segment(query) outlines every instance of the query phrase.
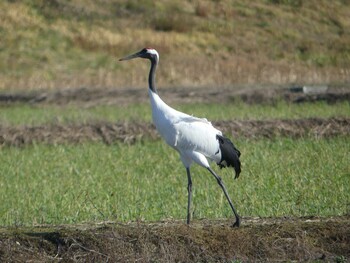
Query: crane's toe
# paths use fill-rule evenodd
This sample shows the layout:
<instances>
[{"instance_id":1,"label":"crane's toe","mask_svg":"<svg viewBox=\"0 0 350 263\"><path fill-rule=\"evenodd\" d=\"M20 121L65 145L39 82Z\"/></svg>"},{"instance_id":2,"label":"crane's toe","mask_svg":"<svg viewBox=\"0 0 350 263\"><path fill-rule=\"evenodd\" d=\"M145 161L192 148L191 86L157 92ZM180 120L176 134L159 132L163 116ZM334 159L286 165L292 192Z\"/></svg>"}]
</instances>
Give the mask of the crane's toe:
<instances>
[{"instance_id":1,"label":"crane's toe","mask_svg":"<svg viewBox=\"0 0 350 263\"><path fill-rule=\"evenodd\" d=\"M240 223L240 218L238 217L236 217L236 221L235 222L232 226L233 227L239 227L241 222Z\"/></svg>"}]
</instances>

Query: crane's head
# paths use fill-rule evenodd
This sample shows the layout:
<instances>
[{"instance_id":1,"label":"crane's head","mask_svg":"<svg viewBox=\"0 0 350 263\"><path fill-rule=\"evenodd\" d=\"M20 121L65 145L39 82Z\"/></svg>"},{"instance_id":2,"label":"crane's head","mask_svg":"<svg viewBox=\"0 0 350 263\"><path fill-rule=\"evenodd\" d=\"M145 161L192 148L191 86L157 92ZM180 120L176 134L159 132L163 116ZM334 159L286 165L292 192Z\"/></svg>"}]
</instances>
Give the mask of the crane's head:
<instances>
[{"instance_id":1,"label":"crane's head","mask_svg":"<svg viewBox=\"0 0 350 263\"><path fill-rule=\"evenodd\" d=\"M133 54L120 59L118 60L121 61L128 60L136 58L142 58L157 61L157 63L159 59L159 55L158 53L155 49L151 48L145 48L140 51Z\"/></svg>"}]
</instances>

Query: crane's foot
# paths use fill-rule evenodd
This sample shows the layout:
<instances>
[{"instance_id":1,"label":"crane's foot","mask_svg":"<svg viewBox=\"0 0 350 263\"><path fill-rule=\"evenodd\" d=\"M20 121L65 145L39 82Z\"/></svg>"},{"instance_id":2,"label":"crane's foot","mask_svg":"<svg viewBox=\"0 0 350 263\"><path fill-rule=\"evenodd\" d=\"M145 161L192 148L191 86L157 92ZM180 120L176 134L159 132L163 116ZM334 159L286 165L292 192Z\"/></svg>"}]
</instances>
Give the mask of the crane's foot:
<instances>
[{"instance_id":1,"label":"crane's foot","mask_svg":"<svg viewBox=\"0 0 350 263\"><path fill-rule=\"evenodd\" d=\"M239 227L241 222L240 223L240 218L238 217L236 217L236 222L231 226L234 227Z\"/></svg>"}]
</instances>

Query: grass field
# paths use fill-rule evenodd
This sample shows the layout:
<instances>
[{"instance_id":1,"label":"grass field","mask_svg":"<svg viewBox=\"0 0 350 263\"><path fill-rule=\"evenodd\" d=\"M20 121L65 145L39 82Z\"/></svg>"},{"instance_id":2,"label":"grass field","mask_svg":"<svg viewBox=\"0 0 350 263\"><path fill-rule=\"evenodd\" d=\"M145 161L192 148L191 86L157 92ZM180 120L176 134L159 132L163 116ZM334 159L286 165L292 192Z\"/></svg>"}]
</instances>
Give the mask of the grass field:
<instances>
[{"instance_id":1,"label":"grass field","mask_svg":"<svg viewBox=\"0 0 350 263\"><path fill-rule=\"evenodd\" d=\"M100 142L88 142L81 144L59 144L47 145L39 142L21 147L2 147L0 159L1 188L0 225L8 226L19 225L76 223L111 220L124 222L137 220L156 221L170 218L181 219L185 217L187 196L185 171L177 154L159 140L150 140L146 137L131 144L115 142L108 146ZM233 181L233 170L220 170L240 214L247 216L273 217L286 215L291 216L327 216L344 215L349 213L350 195L349 167L350 157L348 153L349 136L338 136L322 139L305 134L302 138L294 139L278 136L271 139L260 138L250 139L243 137L233 138L242 153L243 173L238 180ZM79 124L101 122L151 122L151 111L148 103L128 103L122 106L114 105L99 105L86 107L82 104L71 103L66 105L13 103L8 105L3 105L0 119L2 126L29 126L55 124ZM349 101L345 101L329 104L325 102L291 103L281 100L274 103L247 104L242 101L237 101L223 105L214 103L175 103L174 107L182 111L198 116L204 116L212 121L229 120L274 120L284 119L350 117ZM194 217L211 219L232 217L231 212L221 191L213 178L203 168L193 166L194 204L193 209Z\"/></svg>"},{"instance_id":2,"label":"grass field","mask_svg":"<svg viewBox=\"0 0 350 263\"><path fill-rule=\"evenodd\" d=\"M109 220L126 221L139 219L152 221L169 218L184 218L187 204L186 175L177 154L162 142L153 142L143 141L133 145L117 144L110 146L98 143L85 144L80 146L64 145L50 146L38 145L22 148L3 148L1 158L1 207L0 225L58 224ZM239 180L233 180L233 170L220 170L239 212L245 216L262 216L266 217L287 215L292 216L316 215L320 216L343 215L349 213L350 188L349 169L350 156L346 154L350 139L341 137L325 140L320 140L308 138L295 140L284 138L273 140L235 140L242 151L243 172ZM231 212L221 191L216 182L207 171L199 167L193 167L194 195L194 218L221 218L232 217Z\"/></svg>"},{"instance_id":3,"label":"grass field","mask_svg":"<svg viewBox=\"0 0 350 263\"><path fill-rule=\"evenodd\" d=\"M146 138L133 144L114 143L108 146L102 143L95 143L52 145L36 144L22 148L6 147L1 148L1 194L0 225L18 225L76 223L87 221L115 220L124 221L142 219L152 221L168 218L185 218L187 192L185 171L179 160L178 154L159 140L151 141ZM333 137L326 139L317 139L309 136L295 140L283 137L272 139L253 139L235 138L234 140L242 152L243 174L238 180L233 181L233 171L225 170L220 171L240 213L245 216L262 216L267 217L287 215L294 216L318 215L325 216L349 214L350 187L349 174L348 137ZM59 122L66 123L86 123L97 121L151 121L149 104L131 104L122 107L112 106L99 106L87 108L70 105L64 107L51 105L33 106L15 104L8 107L3 107L1 123L7 125L35 125ZM221 105L204 103L178 105L177 108L195 115L201 115L213 120L236 119L285 119L305 117L349 117L349 102L342 102L330 105L322 102L314 103L292 104L281 101L273 105L250 105L240 102L225 105L225 112ZM222 193L215 181L206 171L199 167L194 167L194 206L193 210L195 218L223 218L230 217L231 213Z\"/></svg>"},{"instance_id":4,"label":"grass field","mask_svg":"<svg viewBox=\"0 0 350 263\"><path fill-rule=\"evenodd\" d=\"M1 107L0 123L4 125L37 125L51 123L86 123L100 121L118 122L119 121L144 121L151 122L151 110L148 102L139 104L129 104L121 106L116 105L112 106L102 105L88 108L75 105L69 105L64 107L51 105L47 106L34 106L19 104L8 107ZM205 117L210 120L247 120L252 119L256 120L279 119L292 119L318 117L322 118L339 117L350 117L350 105L347 101L338 103L331 105L324 102L295 104L288 103L281 101L273 105L251 105L240 102L225 104L224 110L221 104L207 103L193 103L171 105L182 111L195 116Z\"/></svg>"}]
</instances>

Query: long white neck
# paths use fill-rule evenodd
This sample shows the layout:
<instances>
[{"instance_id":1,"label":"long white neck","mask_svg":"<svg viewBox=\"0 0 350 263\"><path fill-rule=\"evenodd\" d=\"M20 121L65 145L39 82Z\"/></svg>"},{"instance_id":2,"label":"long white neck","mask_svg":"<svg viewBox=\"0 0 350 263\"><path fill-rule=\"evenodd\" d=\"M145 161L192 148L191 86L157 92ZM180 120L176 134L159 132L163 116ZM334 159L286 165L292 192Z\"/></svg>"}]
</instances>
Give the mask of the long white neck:
<instances>
[{"instance_id":1,"label":"long white neck","mask_svg":"<svg viewBox=\"0 0 350 263\"><path fill-rule=\"evenodd\" d=\"M155 113L166 115L171 114L169 113L175 110L173 109L169 106L160 98L158 94L150 89L148 89L152 111L153 117L155 117Z\"/></svg>"},{"instance_id":2,"label":"long white neck","mask_svg":"<svg viewBox=\"0 0 350 263\"><path fill-rule=\"evenodd\" d=\"M179 117L187 115L177 111L169 106L161 99L157 93L155 82L155 74L157 66L159 61L158 56L151 58L151 66L149 74L149 89L148 89L152 110L152 115L153 121L157 129L163 137L167 136L165 131L167 126L171 127L171 123L176 122Z\"/></svg>"}]
</instances>

